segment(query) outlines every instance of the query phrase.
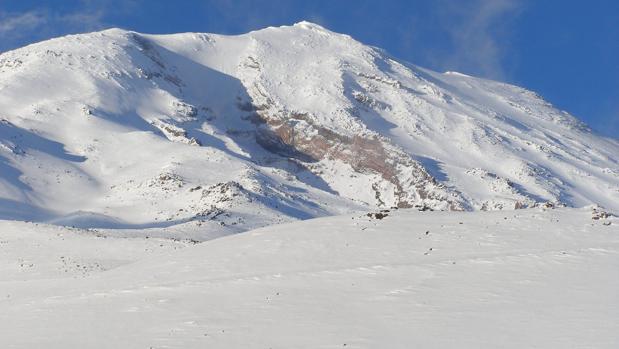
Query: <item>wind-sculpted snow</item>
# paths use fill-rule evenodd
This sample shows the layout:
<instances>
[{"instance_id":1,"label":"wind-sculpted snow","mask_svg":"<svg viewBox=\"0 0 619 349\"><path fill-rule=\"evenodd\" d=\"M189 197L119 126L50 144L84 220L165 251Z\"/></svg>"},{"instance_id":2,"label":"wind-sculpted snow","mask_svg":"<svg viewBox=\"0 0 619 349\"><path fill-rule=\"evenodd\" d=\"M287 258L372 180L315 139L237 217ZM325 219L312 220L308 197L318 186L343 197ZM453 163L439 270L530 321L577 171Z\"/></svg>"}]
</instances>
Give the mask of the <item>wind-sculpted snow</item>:
<instances>
[{"instance_id":1,"label":"wind-sculpted snow","mask_svg":"<svg viewBox=\"0 0 619 349\"><path fill-rule=\"evenodd\" d=\"M575 118L552 107L536 94L518 87L454 73L437 73L397 60L382 51L304 21L293 26L266 29L237 36L202 34L147 35L116 29L55 39L0 54L0 218L44 221L85 227L162 228L171 226L202 227L216 234L242 231L270 224L374 208L405 207L441 210L488 210L525 208L547 203L578 207L594 203L619 211L619 142L596 135Z\"/></svg>"},{"instance_id":2,"label":"wind-sculpted snow","mask_svg":"<svg viewBox=\"0 0 619 349\"><path fill-rule=\"evenodd\" d=\"M458 348L617 348L619 344L619 248L618 219L596 208L573 209L569 208L546 209L541 207L514 211L474 212L419 212L415 210L393 210L323 218L268 227L198 244L193 241L155 238L160 231L131 229L129 239L117 231L87 230L20 222L0 222L0 346L6 348ZM164 237L178 237L175 231Z\"/></svg>"}]
</instances>

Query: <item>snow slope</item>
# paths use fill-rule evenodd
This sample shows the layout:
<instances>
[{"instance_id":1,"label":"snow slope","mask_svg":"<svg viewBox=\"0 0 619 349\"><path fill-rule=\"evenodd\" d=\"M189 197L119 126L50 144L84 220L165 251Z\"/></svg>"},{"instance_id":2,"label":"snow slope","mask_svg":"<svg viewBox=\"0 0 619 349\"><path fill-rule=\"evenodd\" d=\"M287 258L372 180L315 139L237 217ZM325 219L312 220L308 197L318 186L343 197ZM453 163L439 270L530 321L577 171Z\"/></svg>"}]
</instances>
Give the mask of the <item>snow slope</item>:
<instances>
[{"instance_id":1,"label":"snow slope","mask_svg":"<svg viewBox=\"0 0 619 349\"><path fill-rule=\"evenodd\" d=\"M619 142L596 135L571 115L555 109L529 90L454 73L437 73L391 58L387 53L304 21L293 26L265 29L237 36L192 33L169 35L147 35L116 29L49 40L0 55L0 217L97 228L163 228L171 226L205 230L217 236L282 222L346 213L378 207L413 207L446 210L489 210L531 207L547 202L577 207L596 203L614 211L619 210Z\"/></svg>"},{"instance_id":2,"label":"snow slope","mask_svg":"<svg viewBox=\"0 0 619 349\"><path fill-rule=\"evenodd\" d=\"M393 210L377 215L353 215L316 219L264 228L202 243L136 238L105 238L91 231L16 222L0 222L0 345L4 348L407 348L617 348L619 344L619 221L589 207L485 212L421 212L414 210Z\"/></svg>"}]
</instances>

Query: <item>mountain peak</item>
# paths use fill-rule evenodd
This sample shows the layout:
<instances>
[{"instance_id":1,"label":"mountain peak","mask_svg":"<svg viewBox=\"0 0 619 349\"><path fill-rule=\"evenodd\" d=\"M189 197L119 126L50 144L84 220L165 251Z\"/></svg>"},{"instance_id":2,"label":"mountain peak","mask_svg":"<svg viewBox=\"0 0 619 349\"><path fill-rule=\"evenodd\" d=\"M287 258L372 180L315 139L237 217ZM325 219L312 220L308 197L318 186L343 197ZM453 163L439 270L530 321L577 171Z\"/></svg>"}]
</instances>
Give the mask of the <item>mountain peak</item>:
<instances>
[{"instance_id":1,"label":"mountain peak","mask_svg":"<svg viewBox=\"0 0 619 349\"><path fill-rule=\"evenodd\" d=\"M304 29L314 30L325 31L329 31L321 25L305 20L293 24L295 25L292 26Z\"/></svg>"},{"instance_id":2,"label":"mountain peak","mask_svg":"<svg viewBox=\"0 0 619 349\"><path fill-rule=\"evenodd\" d=\"M108 34L115 35L123 35L134 31L127 30L119 27L111 27L100 31L98 33Z\"/></svg>"}]
</instances>

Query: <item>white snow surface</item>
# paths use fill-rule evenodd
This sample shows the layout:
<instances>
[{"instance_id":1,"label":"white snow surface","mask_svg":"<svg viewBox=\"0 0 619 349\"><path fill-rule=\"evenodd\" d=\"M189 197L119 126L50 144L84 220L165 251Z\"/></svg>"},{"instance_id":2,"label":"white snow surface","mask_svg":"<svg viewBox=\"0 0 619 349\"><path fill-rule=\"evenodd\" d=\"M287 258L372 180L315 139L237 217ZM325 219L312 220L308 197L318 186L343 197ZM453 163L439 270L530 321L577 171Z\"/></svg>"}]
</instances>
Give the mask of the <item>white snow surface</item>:
<instances>
[{"instance_id":1,"label":"white snow surface","mask_svg":"<svg viewBox=\"0 0 619 349\"><path fill-rule=\"evenodd\" d=\"M597 135L568 113L557 110L534 93L518 87L459 74L433 72L396 59L382 51L305 21L291 26L265 29L236 36L194 33L167 35L148 35L118 29L68 36L38 43L0 55L0 217L82 227L135 229L176 227L179 231L201 231L192 238L203 239L279 223L383 207L425 207L442 210L501 210L536 206L545 202L576 207L597 204L617 213L619 209L619 141Z\"/></svg>"},{"instance_id":2,"label":"white snow surface","mask_svg":"<svg viewBox=\"0 0 619 349\"><path fill-rule=\"evenodd\" d=\"M263 228L201 243L153 238L121 235L108 237L109 231L97 231L21 222L0 221L0 347L8 348L474 348L619 348L619 220L592 207L547 209L539 208L510 211L474 212L420 212L416 210L391 210L386 217L360 214L315 219Z\"/></svg>"}]
</instances>

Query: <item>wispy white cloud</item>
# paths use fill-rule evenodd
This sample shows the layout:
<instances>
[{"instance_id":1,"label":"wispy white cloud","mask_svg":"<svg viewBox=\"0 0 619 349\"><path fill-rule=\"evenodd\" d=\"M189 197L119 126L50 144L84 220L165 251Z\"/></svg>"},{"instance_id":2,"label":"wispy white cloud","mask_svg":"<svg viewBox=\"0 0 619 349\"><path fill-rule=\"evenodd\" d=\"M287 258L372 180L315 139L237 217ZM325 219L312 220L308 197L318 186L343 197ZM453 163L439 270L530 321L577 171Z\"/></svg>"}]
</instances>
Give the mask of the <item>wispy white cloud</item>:
<instances>
[{"instance_id":1,"label":"wispy white cloud","mask_svg":"<svg viewBox=\"0 0 619 349\"><path fill-rule=\"evenodd\" d=\"M77 12L65 14L60 14L52 12L46 9L38 9L22 13L12 13L0 11L0 50L13 48L33 41L40 40L59 35L78 32L90 31L102 28L104 25L102 21L103 15L98 12Z\"/></svg>"},{"instance_id":2,"label":"wispy white cloud","mask_svg":"<svg viewBox=\"0 0 619 349\"><path fill-rule=\"evenodd\" d=\"M212 24L218 23L222 25L222 29L226 30L231 27L241 28L242 31L252 30L271 25L281 15L289 12L292 2L279 0L265 1L243 0L213 0L204 2L203 9L205 18ZM225 21L221 21L222 17Z\"/></svg>"},{"instance_id":3,"label":"wispy white cloud","mask_svg":"<svg viewBox=\"0 0 619 349\"><path fill-rule=\"evenodd\" d=\"M517 0L473 0L469 1L437 0L436 5L438 21L441 29L446 32L451 41L451 50L435 57L443 68L453 70L458 70L494 79L505 79L508 75L503 61L509 49L509 41L512 21L524 10L524 2Z\"/></svg>"},{"instance_id":4,"label":"wispy white cloud","mask_svg":"<svg viewBox=\"0 0 619 349\"><path fill-rule=\"evenodd\" d=\"M10 49L34 41L46 39L51 37L73 33L85 32L103 29L112 25L105 20L109 14L125 14L135 10L138 4L138 0L80 0L79 5L69 12L59 12L50 7L38 7L25 12L15 13L0 10L0 50Z\"/></svg>"},{"instance_id":5,"label":"wispy white cloud","mask_svg":"<svg viewBox=\"0 0 619 349\"><path fill-rule=\"evenodd\" d=\"M46 18L38 11L25 12L27 13L15 14L3 12L0 12L0 38L5 38L17 35L24 35L28 32L32 31L45 24Z\"/></svg>"}]
</instances>

